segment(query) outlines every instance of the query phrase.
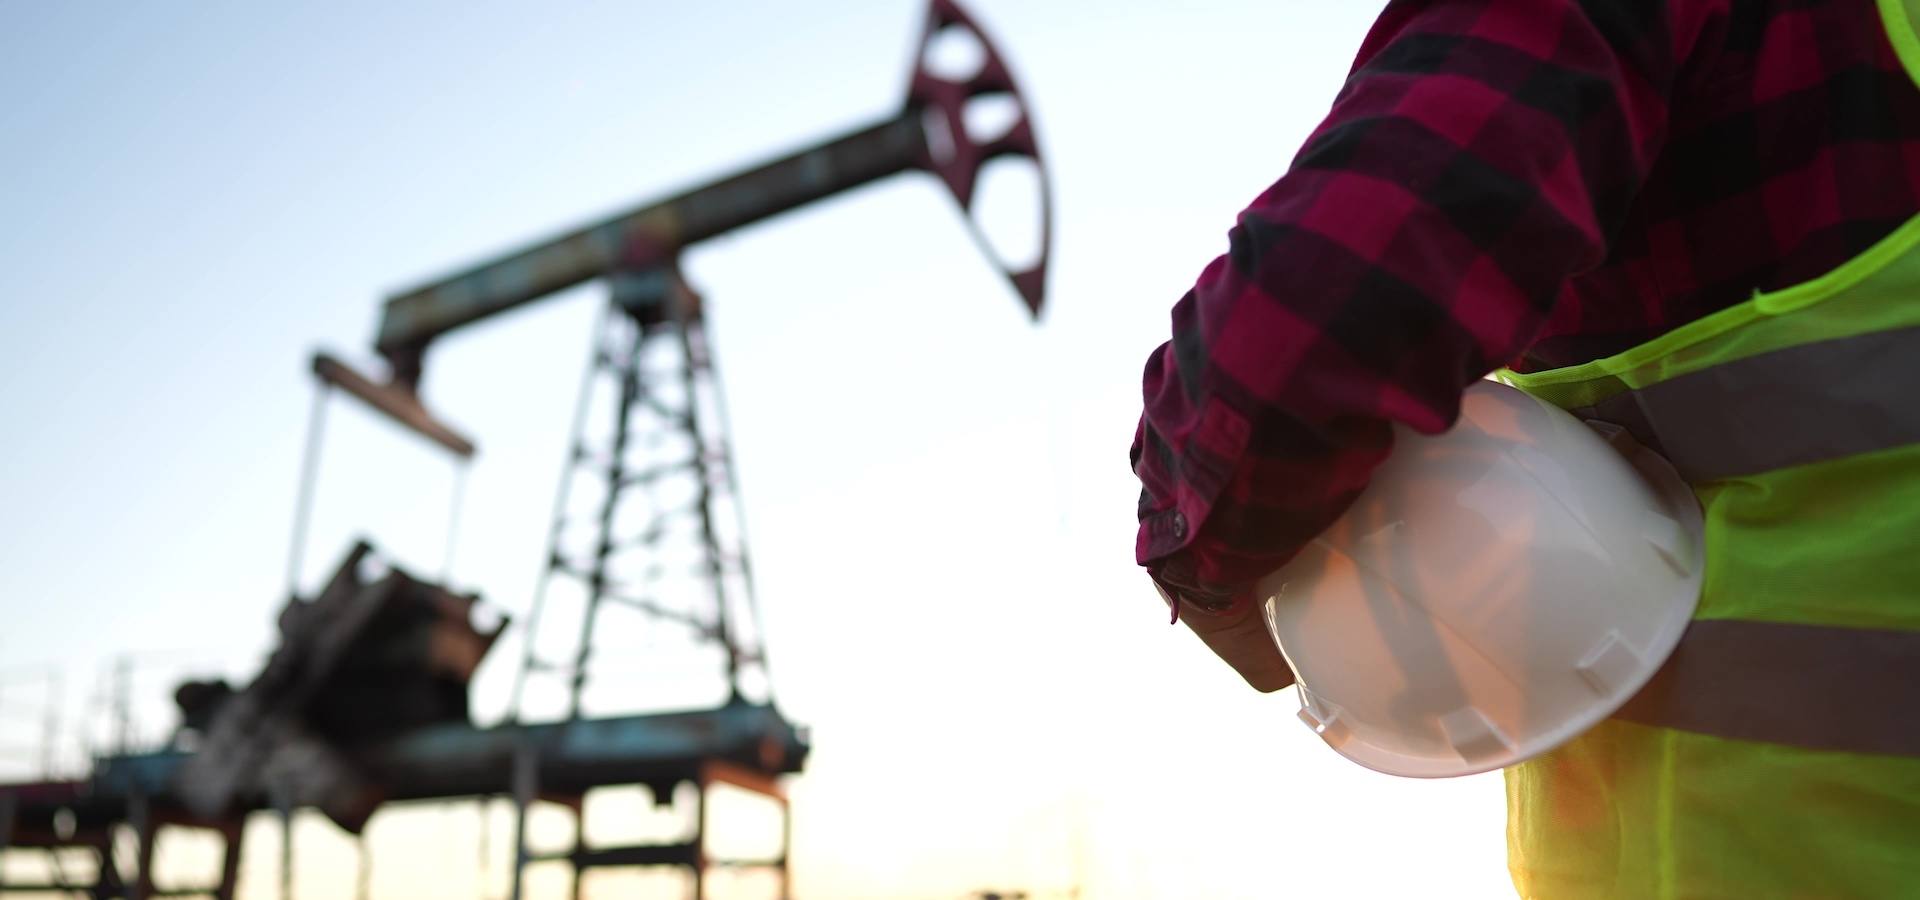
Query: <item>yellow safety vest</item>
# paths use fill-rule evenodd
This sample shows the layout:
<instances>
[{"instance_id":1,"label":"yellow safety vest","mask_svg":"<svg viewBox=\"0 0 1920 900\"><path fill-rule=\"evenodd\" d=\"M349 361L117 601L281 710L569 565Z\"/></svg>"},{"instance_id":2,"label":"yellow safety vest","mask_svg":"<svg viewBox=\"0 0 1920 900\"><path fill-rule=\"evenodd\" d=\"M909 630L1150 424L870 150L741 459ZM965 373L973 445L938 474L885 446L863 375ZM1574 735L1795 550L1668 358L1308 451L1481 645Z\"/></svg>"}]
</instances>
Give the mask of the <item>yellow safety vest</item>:
<instances>
[{"instance_id":1,"label":"yellow safety vest","mask_svg":"<svg viewBox=\"0 0 1920 900\"><path fill-rule=\"evenodd\" d=\"M1817 280L1751 299L1611 358L1533 374L1500 373L1501 379L1578 415L1622 425L1673 462L1704 505L1708 554L1701 604L1680 646L1651 684L1612 718L1559 750L1507 770L1509 864L1515 885L1526 898L1920 898L1920 215L1860 256ZM1909 75L1920 85L1920 0L1878 0L1883 23Z\"/></svg>"}]
</instances>

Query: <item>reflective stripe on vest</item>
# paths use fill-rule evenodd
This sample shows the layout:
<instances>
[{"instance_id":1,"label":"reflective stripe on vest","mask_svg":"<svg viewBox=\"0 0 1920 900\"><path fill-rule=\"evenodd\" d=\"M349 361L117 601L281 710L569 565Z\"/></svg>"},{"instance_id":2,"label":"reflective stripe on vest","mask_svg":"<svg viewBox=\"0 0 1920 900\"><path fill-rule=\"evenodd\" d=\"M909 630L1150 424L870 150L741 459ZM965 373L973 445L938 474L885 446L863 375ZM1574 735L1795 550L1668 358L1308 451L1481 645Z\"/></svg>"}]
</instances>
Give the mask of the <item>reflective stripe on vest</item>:
<instances>
[{"instance_id":1,"label":"reflective stripe on vest","mask_svg":"<svg viewBox=\"0 0 1920 900\"><path fill-rule=\"evenodd\" d=\"M1695 484L1836 459L1920 442L1920 327L1855 335L1791 347L1725 363L1618 394L1594 405L1570 410L1575 416L1619 424L1671 462L1685 480Z\"/></svg>"},{"instance_id":2,"label":"reflective stripe on vest","mask_svg":"<svg viewBox=\"0 0 1920 900\"><path fill-rule=\"evenodd\" d=\"M1621 719L1723 737L1810 748L1920 757L1920 633L1734 620L1699 620L1692 623L1673 655L1645 688L1614 716Z\"/></svg>"}]
</instances>

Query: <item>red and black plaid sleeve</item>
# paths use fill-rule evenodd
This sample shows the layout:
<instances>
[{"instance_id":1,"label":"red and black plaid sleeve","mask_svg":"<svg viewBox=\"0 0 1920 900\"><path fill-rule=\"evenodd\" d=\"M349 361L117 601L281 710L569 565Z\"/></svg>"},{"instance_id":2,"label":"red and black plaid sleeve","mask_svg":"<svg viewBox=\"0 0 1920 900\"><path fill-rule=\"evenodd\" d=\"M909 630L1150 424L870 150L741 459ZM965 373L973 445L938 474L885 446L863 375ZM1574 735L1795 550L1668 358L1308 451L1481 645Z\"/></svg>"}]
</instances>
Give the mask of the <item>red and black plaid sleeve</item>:
<instances>
[{"instance_id":1,"label":"red and black plaid sleeve","mask_svg":"<svg viewBox=\"0 0 1920 900\"><path fill-rule=\"evenodd\" d=\"M1173 339L1154 352L1145 371L1145 408L1130 456L1142 486L1135 554L1165 592L1211 612L1233 609L1251 582L1283 563L1343 512L1390 449L1392 422L1433 434L1453 423L1464 387L1498 365L1566 366L1618 352L1751 296L1815 278L1863 251L1920 211L1920 92L1898 61L1871 0L1429 0L1391 3L1370 34L1334 107L1284 176L1242 214L1222 255L1173 310Z\"/></svg>"},{"instance_id":2,"label":"red and black plaid sleeve","mask_svg":"<svg viewBox=\"0 0 1920 900\"><path fill-rule=\"evenodd\" d=\"M1569 275L1598 267L1662 143L1682 29L1673 4L1558 0L1495 0L1491 2L1395 2L1382 14L1326 120L1310 137L1289 171L1240 215L1228 248L1173 310L1173 337L1152 355L1145 372L1145 409L1131 454L1143 488L1135 555L1163 589L1204 609L1227 610L1252 582L1292 556L1347 507L1391 448L1391 422L1436 434L1454 422L1465 385L1519 356L1541 332Z\"/></svg>"}]
</instances>

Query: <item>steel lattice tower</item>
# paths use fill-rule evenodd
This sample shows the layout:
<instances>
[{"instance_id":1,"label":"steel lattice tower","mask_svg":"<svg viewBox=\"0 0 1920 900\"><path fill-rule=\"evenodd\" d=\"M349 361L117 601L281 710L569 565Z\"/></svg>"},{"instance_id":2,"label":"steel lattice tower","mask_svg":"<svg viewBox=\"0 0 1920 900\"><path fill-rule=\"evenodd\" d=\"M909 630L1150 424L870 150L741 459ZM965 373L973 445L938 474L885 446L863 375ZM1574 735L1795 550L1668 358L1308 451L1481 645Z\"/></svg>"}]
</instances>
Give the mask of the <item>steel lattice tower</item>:
<instances>
[{"instance_id":1,"label":"steel lattice tower","mask_svg":"<svg viewBox=\"0 0 1920 900\"><path fill-rule=\"evenodd\" d=\"M722 397L700 299L671 264L642 271L620 271L609 277L610 298L597 331L551 528L546 564L532 604L521 667L516 677L509 715L516 722L527 712L529 682L539 676L556 677L565 688L565 719L585 717L596 665L609 652L633 648L634 629L610 625L606 615L615 607L639 613L653 640L638 653L707 658L724 676L725 699L768 702L771 692ZM556 635L553 626L577 626Z\"/></svg>"}]
</instances>

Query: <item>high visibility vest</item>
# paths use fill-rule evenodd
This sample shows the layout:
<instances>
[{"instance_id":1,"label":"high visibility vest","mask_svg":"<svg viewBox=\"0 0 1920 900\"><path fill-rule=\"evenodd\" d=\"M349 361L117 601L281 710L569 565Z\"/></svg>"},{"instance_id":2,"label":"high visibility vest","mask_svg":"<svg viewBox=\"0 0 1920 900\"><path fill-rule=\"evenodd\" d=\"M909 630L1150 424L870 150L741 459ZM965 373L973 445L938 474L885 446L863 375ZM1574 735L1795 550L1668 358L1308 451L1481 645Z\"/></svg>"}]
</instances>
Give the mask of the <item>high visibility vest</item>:
<instances>
[{"instance_id":1,"label":"high visibility vest","mask_svg":"<svg viewBox=\"0 0 1920 900\"><path fill-rule=\"evenodd\" d=\"M1507 770L1509 865L1517 890L1527 898L1920 898L1920 215L1867 251L1820 279L1751 299L1608 359L1534 374L1500 373L1499 378L1582 417L1616 423L1668 458L1694 489L1706 514L1707 562L1701 603L1679 647L1651 683L1612 718L1564 747ZM1878 0L1883 23L1908 73L1920 86L1920 0Z\"/></svg>"}]
</instances>

